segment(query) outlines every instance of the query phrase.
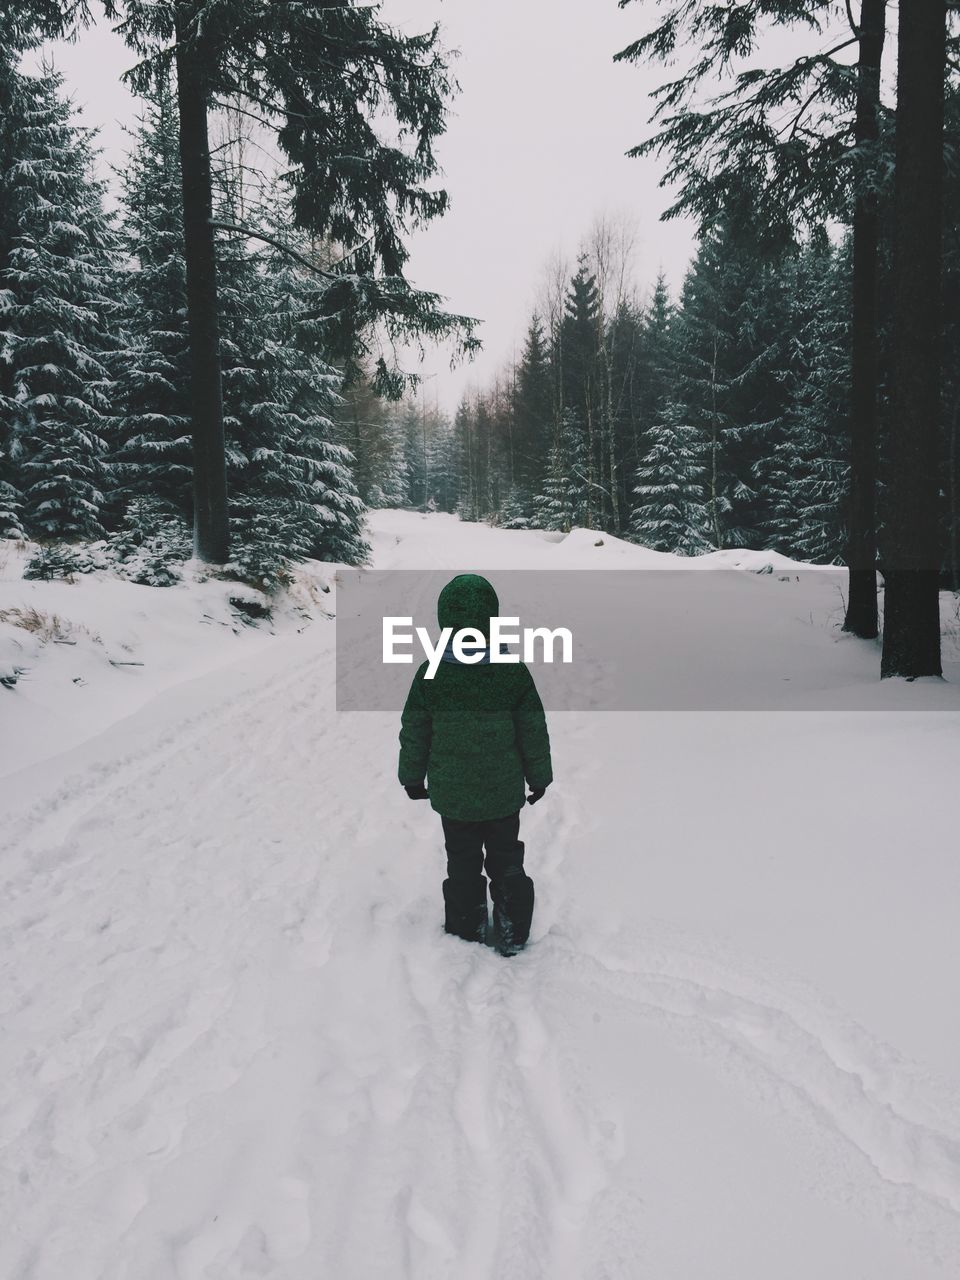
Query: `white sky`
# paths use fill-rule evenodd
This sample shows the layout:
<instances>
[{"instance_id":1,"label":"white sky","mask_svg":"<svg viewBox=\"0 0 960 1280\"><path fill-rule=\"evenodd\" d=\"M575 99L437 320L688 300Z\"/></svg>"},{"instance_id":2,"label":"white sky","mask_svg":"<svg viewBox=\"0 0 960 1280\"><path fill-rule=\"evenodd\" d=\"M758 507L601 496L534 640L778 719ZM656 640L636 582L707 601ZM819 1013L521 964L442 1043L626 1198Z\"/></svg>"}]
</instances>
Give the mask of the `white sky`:
<instances>
[{"instance_id":1,"label":"white sky","mask_svg":"<svg viewBox=\"0 0 960 1280\"><path fill-rule=\"evenodd\" d=\"M662 266L673 288L678 287L694 244L690 224L658 221L670 197L658 187L660 161L626 159L625 151L645 136L650 107L647 95L662 77L662 69L613 65L612 55L636 36L650 19L649 5L637 3L621 11L614 0L384 0L385 18L411 32L441 21L447 47L461 50L454 67L462 88L438 151L453 206L447 216L415 236L410 274L416 284L443 294L452 310L481 318L485 351L470 365L450 373L445 353L429 353L422 372L430 377L424 394L451 410L467 387L488 384L519 347L546 261L559 247L573 257L596 214L630 215L638 231L636 276L645 292ZM58 46L55 59L89 124L99 124L106 161L121 165L126 144L122 126L133 121L137 106L118 80L133 57L102 22L75 46Z\"/></svg>"}]
</instances>

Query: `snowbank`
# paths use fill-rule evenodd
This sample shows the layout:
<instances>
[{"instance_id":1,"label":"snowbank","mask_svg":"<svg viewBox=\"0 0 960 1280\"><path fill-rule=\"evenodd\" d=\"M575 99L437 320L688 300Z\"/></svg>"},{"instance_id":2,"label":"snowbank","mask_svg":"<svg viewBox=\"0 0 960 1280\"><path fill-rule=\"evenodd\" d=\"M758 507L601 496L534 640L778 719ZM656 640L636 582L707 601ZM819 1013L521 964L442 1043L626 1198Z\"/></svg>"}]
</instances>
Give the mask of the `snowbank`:
<instances>
[{"instance_id":1,"label":"snowbank","mask_svg":"<svg viewBox=\"0 0 960 1280\"><path fill-rule=\"evenodd\" d=\"M164 588L135 585L105 571L78 576L72 581L31 581L21 576L29 551L11 546L0 565L0 738L0 776L78 745L174 686L202 676L268 645L273 636L298 631L320 618L332 617L331 585L337 566L312 562L300 568L293 588L272 599L247 586L194 573L180 585Z\"/></svg>"}]
</instances>

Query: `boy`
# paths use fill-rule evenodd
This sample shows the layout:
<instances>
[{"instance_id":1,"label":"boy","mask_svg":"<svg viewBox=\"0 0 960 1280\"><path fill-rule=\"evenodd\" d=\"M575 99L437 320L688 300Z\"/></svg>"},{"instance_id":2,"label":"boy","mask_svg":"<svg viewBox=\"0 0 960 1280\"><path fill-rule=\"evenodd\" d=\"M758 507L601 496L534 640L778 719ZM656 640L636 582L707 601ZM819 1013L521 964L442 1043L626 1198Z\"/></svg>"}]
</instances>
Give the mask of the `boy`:
<instances>
[{"instance_id":1,"label":"boy","mask_svg":"<svg viewBox=\"0 0 960 1280\"><path fill-rule=\"evenodd\" d=\"M411 799L428 799L441 816L447 856L447 878L443 884L446 931L469 941L486 941L487 909L484 850L492 897L496 945L503 955L513 955L527 942L533 913L534 887L523 867L524 844L518 839L520 810L540 799L552 779L548 733L542 704L529 670L523 663L491 663L489 652L490 618L499 615L499 601L491 584L477 574L456 576L441 592L437 606L440 628L476 628L488 642L479 663L461 664L448 644L433 680L425 680L426 662L416 672L401 718L399 779ZM526 797L524 781L532 790Z\"/></svg>"}]
</instances>

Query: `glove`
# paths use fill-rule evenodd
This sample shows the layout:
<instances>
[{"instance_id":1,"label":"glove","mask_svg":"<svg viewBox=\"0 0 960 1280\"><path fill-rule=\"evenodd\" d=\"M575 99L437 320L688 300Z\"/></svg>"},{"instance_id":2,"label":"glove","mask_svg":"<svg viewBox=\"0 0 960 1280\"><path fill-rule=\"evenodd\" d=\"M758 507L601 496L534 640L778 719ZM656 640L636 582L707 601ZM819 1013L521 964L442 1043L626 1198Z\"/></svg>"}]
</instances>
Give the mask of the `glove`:
<instances>
[{"instance_id":1,"label":"glove","mask_svg":"<svg viewBox=\"0 0 960 1280\"><path fill-rule=\"evenodd\" d=\"M413 800L429 799L429 794L423 783L419 783L405 786L408 797Z\"/></svg>"},{"instance_id":2,"label":"glove","mask_svg":"<svg viewBox=\"0 0 960 1280\"><path fill-rule=\"evenodd\" d=\"M546 788L532 788L530 795L527 796L527 803L531 805L535 804L544 796Z\"/></svg>"}]
</instances>

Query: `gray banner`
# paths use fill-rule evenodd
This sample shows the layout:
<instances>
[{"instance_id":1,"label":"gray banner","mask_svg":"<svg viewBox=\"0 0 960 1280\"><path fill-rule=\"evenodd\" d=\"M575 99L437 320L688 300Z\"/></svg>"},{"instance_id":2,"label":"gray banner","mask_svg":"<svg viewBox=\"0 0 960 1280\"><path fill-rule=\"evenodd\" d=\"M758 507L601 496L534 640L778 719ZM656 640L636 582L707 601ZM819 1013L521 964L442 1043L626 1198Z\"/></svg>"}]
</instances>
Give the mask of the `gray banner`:
<instances>
[{"instance_id":1,"label":"gray banner","mask_svg":"<svg viewBox=\"0 0 960 1280\"><path fill-rule=\"evenodd\" d=\"M546 707L553 710L960 710L960 699L940 681L879 682L879 647L841 633L847 575L840 569L746 571L690 568L655 570L490 571L484 574L499 593L500 617L518 617L522 628L565 628L572 633L572 662L547 664L538 659L529 664ZM410 664L390 665L383 661L383 618L411 617L408 634L419 625L437 643L436 598L456 571L343 570L337 574L337 710L401 710L415 671L426 656L418 639L397 650L411 656ZM945 664L946 673L960 675L955 664Z\"/></svg>"}]
</instances>

